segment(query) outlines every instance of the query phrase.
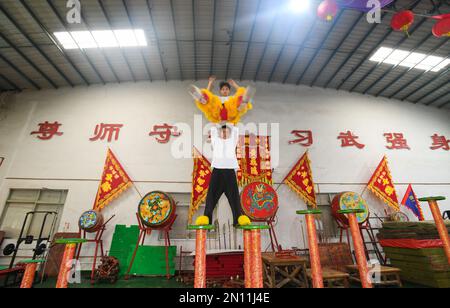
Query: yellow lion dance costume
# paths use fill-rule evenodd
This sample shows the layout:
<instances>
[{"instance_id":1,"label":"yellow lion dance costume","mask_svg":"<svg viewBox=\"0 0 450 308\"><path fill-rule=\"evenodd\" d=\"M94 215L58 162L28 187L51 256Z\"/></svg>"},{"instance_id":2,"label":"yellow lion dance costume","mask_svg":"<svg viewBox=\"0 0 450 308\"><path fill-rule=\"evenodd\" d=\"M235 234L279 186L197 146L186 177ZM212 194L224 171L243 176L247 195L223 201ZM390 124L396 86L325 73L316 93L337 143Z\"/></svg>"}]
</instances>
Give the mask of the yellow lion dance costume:
<instances>
[{"instance_id":1,"label":"yellow lion dance costume","mask_svg":"<svg viewBox=\"0 0 450 308\"><path fill-rule=\"evenodd\" d=\"M221 99L210 91L206 89L201 90L203 97L206 101L206 103L203 103L198 100L195 100L196 105L202 112L209 121L213 123L219 123L224 122L231 123L235 125L240 121L241 117L254 107L252 106L250 101L242 106L242 102L247 89L243 87L240 87L233 96L229 96L227 100L222 104Z\"/></svg>"}]
</instances>

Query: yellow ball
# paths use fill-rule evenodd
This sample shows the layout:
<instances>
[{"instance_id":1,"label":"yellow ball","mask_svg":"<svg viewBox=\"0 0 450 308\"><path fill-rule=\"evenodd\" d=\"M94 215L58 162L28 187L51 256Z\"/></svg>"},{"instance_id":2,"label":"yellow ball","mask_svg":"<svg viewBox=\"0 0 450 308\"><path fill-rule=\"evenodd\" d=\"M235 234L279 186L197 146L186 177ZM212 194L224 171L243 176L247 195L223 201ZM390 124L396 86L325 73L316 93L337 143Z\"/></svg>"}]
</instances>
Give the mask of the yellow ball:
<instances>
[{"instance_id":1,"label":"yellow ball","mask_svg":"<svg viewBox=\"0 0 450 308\"><path fill-rule=\"evenodd\" d=\"M251 225L251 221L248 216L244 215L243 215L238 218L238 222L240 226L246 226Z\"/></svg>"},{"instance_id":2,"label":"yellow ball","mask_svg":"<svg viewBox=\"0 0 450 308\"><path fill-rule=\"evenodd\" d=\"M209 225L209 217L207 216L201 216L197 218L195 224L201 226L205 225Z\"/></svg>"}]
</instances>

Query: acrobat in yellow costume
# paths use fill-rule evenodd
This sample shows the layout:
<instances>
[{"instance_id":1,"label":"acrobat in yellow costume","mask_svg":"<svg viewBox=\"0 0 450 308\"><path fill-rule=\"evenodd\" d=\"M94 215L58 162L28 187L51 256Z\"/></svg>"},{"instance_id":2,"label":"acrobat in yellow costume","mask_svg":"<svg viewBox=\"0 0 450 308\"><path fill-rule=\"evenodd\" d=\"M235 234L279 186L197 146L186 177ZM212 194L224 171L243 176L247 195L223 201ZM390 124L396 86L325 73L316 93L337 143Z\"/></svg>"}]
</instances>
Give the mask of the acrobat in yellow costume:
<instances>
[{"instance_id":1,"label":"acrobat in yellow costume","mask_svg":"<svg viewBox=\"0 0 450 308\"><path fill-rule=\"evenodd\" d=\"M252 109L252 105L251 102L245 103L243 105L243 100L247 90L246 88L240 87L233 96L229 96L227 100L222 104L221 99L210 91L206 89L201 90L202 95L206 102L207 103L203 103L198 100L195 100L196 105L203 113L208 120L213 123L219 123L224 122L231 123L235 125L239 122L242 116Z\"/></svg>"}]
</instances>

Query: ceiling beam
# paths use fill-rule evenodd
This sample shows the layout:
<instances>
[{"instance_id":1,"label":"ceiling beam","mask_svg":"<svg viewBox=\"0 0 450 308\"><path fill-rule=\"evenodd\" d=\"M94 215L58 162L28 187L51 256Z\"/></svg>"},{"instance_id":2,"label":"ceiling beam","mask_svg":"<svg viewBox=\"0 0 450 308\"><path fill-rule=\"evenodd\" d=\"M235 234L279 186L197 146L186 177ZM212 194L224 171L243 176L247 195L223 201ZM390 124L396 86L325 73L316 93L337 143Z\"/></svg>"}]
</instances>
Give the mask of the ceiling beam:
<instances>
[{"instance_id":1,"label":"ceiling beam","mask_svg":"<svg viewBox=\"0 0 450 308\"><path fill-rule=\"evenodd\" d=\"M324 44L328 41L328 39L333 32L335 26L343 15L343 11L341 9L338 14L334 19L327 34L320 44L318 48L319 51L323 49ZM306 67L300 75L295 85L299 85L305 74L309 69L312 64L316 59L320 52L318 52L317 51L308 63Z\"/></svg>"},{"instance_id":2,"label":"ceiling beam","mask_svg":"<svg viewBox=\"0 0 450 308\"><path fill-rule=\"evenodd\" d=\"M236 4L234 14L233 27L232 25L231 37L229 45L229 49L226 68L225 80L228 80L229 68L231 56L233 45L234 36L237 18L239 10L240 1L238 0L236 0Z\"/></svg>"},{"instance_id":3,"label":"ceiling beam","mask_svg":"<svg viewBox=\"0 0 450 308\"><path fill-rule=\"evenodd\" d=\"M210 67L209 76L213 75L213 63L215 48L215 37L216 23L217 3L218 0L213 0L213 17L212 24L213 22L212 29L212 37L211 50L210 63Z\"/></svg>"},{"instance_id":4,"label":"ceiling beam","mask_svg":"<svg viewBox=\"0 0 450 308\"><path fill-rule=\"evenodd\" d=\"M446 91L448 92L445 92L441 95L433 99L429 102L428 103L424 103L424 105L428 106L435 102L439 101L441 99L450 94L450 91Z\"/></svg>"},{"instance_id":5,"label":"ceiling beam","mask_svg":"<svg viewBox=\"0 0 450 308\"><path fill-rule=\"evenodd\" d=\"M297 18L294 18L290 25L290 26L284 41L275 61L270 74L269 77L268 82L270 83L272 80L275 72L281 59L282 54L283 54L286 47L287 47L287 43L294 29L294 26L298 20Z\"/></svg>"},{"instance_id":6,"label":"ceiling beam","mask_svg":"<svg viewBox=\"0 0 450 308\"><path fill-rule=\"evenodd\" d=\"M7 63L10 67L11 67L23 78L27 81L34 87L39 90L41 90L41 87L36 83L32 80L16 66L10 61L1 54L0 55L0 59Z\"/></svg>"},{"instance_id":7,"label":"ceiling beam","mask_svg":"<svg viewBox=\"0 0 450 308\"><path fill-rule=\"evenodd\" d=\"M152 11L153 9L149 1L151 0L146 0L146 4L150 19L152 26L153 31L155 35L157 48L158 50L160 61L162 69L164 76L164 78L166 82L168 81L167 74L167 70L164 64L162 53L161 51L160 40L157 30L155 26L153 15Z\"/></svg>"},{"instance_id":8,"label":"ceiling beam","mask_svg":"<svg viewBox=\"0 0 450 308\"><path fill-rule=\"evenodd\" d=\"M329 57L328 58L326 62L321 68L312 81L309 86L312 87L320 76L323 73L324 69L328 67L328 65L337 53L346 40L350 35L358 23L366 16L364 13L360 13L359 19L358 17L349 28L349 29L342 40L340 42ZM329 82L333 77L333 75L331 75L327 82Z\"/></svg>"},{"instance_id":9,"label":"ceiling beam","mask_svg":"<svg viewBox=\"0 0 450 308\"><path fill-rule=\"evenodd\" d=\"M247 41L247 46L244 58L243 65L241 66L241 70L239 80L241 80L242 82L243 75L245 71L245 68L247 63L250 46L252 42L255 28L257 19L259 15L261 6L262 0L258 0L256 11L256 14L254 14L254 18L253 19L251 28L248 43Z\"/></svg>"},{"instance_id":10,"label":"ceiling beam","mask_svg":"<svg viewBox=\"0 0 450 308\"><path fill-rule=\"evenodd\" d=\"M0 34L0 39L4 40L9 46L12 49L22 57L28 65L29 65L45 79L53 88L57 89L58 87L54 81L46 74L24 54L21 50L14 46L14 44L7 38L1 33Z\"/></svg>"},{"instance_id":11,"label":"ceiling beam","mask_svg":"<svg viewBox=\"0 0 450 308\"><path fill-rule=\"evenodd\" d=\"M193 38L194 58L194 78L196 82L198 80L197 69L197 44L196 25L196 0L192 0L191 7L192 5L192 12L193 32Z\"/></svg>"},{"instance_id":12,"label":"ceiling beam","mask_svg":"<svg viewBox=\"0 0 450 308\"><path fill-rule=\"evenodd\" d=\"M179 68L181 80L182 81L184 80L184 76L183 71L181 57L181 52L179 46L179 44L177 38L177 31L175 19L175 13L174 9L173 0L170 0L169 2L170 6L172 21L176 43L177 53Z\"/></svg>"},{"instance_id":13,"label":"ceiling beam","mask_svg":"<svg viewBox=\"0 0 450 308\"><path fill-rule=\"evenodd\" d=\"M80 48L77 49L80 51L84 58L89 64L92 69L103 84L106 84L105 81L101 75L88 56L84 49ZM46 0L47 3L53 13L57 18L66 32L70 33L67 29L65 25L65 23L63 19L60 15L53 3L52 4L51 0ZM72 39L76 42L73 38L71 34Z\"/></svg>"},{"instance_id":14,"label":"ceiling beam","mask_svg":"<svg viewBox=\"0 0 450 308\"><path fill-rule=\"evenodd\" d=\"M442 84L427 92L414 101L414 103L418 103L421 99L429 95L436 90L444 85L449 83L449 78L446 78ZM447 76L450 71L450 68L448 68L427 82L427 84L430 84L442 77ZM407 99L423 89L423 87L416 87L416 89L414 91L410 93L406 96L401 99L402 101L407 100Z\"/></svg>"},{"instance_id":15,"label":"ceiling beam","mask_svg":"<svg viewBox=\"0 0 450 308\"><path fill-rule=\"evenodd\" d=\"M0 78L2 79L14 89L14 90L19 91L21 90L19 86L11 80L4 75L0 73Z\"/></svg>"},{"instance_id":16,"label":"ceiling beam","mask_svg":"<svg viewBox=\"0 0 450 308\"><path fill-rule=\"evenodd\" d=\"M106 8L105 8L103 3L102 0L97 0L97 2L99 5L102 13L110 30L113 30L111 21L107 12ZM136 82L136 78L133 70L125 53L124 52L122 47L119 48L119 49L124 60L130 72L133 82Z\"/></svg>"},{"instance_id":17,"label":"ceiling beam","mask_svg":"<svg viewBox=\"0 0 450 308\"><path fill-rule=\"evenodd\" d=\"M141 58L142 56L142 61L144 62L144 66L146 70L146 72L151 82L153 81L153 79L149 65L143 52L141 47L138 47L140 52ZM128 8L127 2L126 0L122 0L122 3L125 9L126 14L128 21L133 29L137 29L137 28L131 16L130 12ZM136 39L137 41L137 36Z\"/></svg>"},{"instance_id":18,"label":"ceiling beam","mask_svg":"<svg viewBox=\"0 0 450 308\"><path fill-rule=\"evenodd\" d=\"M88 80L79 69L62 48L57 40L43 24L34 12L24 0L19 0L22 6L32 18L34 22L38 24L41 29L57 49L64 58L77 73L83 81L85 84L89 86L90 84Z\"/></svg>"},{"instance_id":19,"label":"ceiling beam","mask_svg":"<svg viewBox=\"0 0 450 308\"><path fill-rule=\"evenodd\" d=\"M339 73L342 69L348 62L353 56L363 43L372 33L375 29L378 24L374 23L372 26L362 39L362 40L359 41L358 45L353 48L352 52L349 53L345 59L339 66L337 70L333 73L323 87L327 88L329 84ZM382 13L381 18L382 19L388 14L386 13Z\"/></svg>"},{"instance_id":20,"label":"ceiling beam","mask_svg":"<svg viewBox=\"0 0 450 308\"><path fill-rule=\"evenodd\" d=\"M313 17L313 22L312 22L310 27L307 31L308 34L305 36L302 42L299 46L299 48L294 58L289 67L288 71L283 79L283 84L286 83L287 79L288 79L291 72L301 53L305 48L304 44L307 42L314 31L313 30L315 27L317 23L317 19Z\"/></svg>"},{"instance_id":21,"label":"ceiling beam","mask_svg":"<svg viewBox=\"0 0 450 308\"><path fill-rule=\"evenodd\" d=\"M387 89L396 84L398 81L403 79L409 72L413 71L415 66L410 68L409 68L404 72L401 74L391 82L389 83L375 94L375 96L379 96L382 93ZM400 87L399 90L398 90L388 97L391 98L399 93L406 87L413 82L425 74L428 71L424 71L413 81L412 81L405 86L404 87ZM443 39L442 43L435 47L426 54L426 56L430 56L431 55L440 48L448 41L444 40Z\"/></svg>"},{"instance_id":22,"label":"ceiling beam","mask_svg":"<svg viewBox=\"0 0 450 308\"><path fill-rule=\"evenodd\" d=\"M42 57L46 59L46 60L61 77L65 80L67 84L73 87L74 85L68 78L55 64L43 50L38 46L34 40L32 40L24 30L10 14L6 11L0 3L0 10L7 18L16 28L30 43L39 53Z\"/></svg>"},{"instance_id":23,"label":"ceiling beam","mask_svg":"<svg viewBox=\"0 0 450 308\"><path fill-rule=\"evenodd\" d=\"M367 87L366 90L363 91L364 94L366 94L384 78L391 72L400 66L399 65L399 64L391 66L385 73L384 73ZM410 55L423 45L427 40L433 36L433 34L431 33L428 35L417 44L416 45L415 47L409 50L409 52L408 56Z\"/></svg>"},{"instance_id":24,"label":"ceiling beam","mask_svg":"<svg viewBox=\"0 0 450 308\"><path fill-rule=\"evenodd\" d=\"M339 85L337 88L339 90L346 81L350 79L353 75L362 65L362 64L366 62L368 58L379 46L393 31L393 27L389 27L389 29L381 39L376 43L374 47L370 49L370 50L363 59L362 58L358 64L357 64L356 68L353 68L351 72L344 79ZM351 93L357 86L358 86L361 81L365 79L368 75L367 73L363 78L358 81L350 90ZM420 2L421 1L416 0L409 8L409 10L411 10L415 8ZM365 37L363 41L365 41Z\"/></svg>"},{"instance_id":25,"label":"ceiling beam","mask_svg":"<svg viewBox=\"0 0 450 308\"><path fill-rule=\"evenodd\" d=\"M261 69L263 61L265 57L267 50L268 45L271 38L273 34L275 27L275 25L278 19L278 17L280 13L280 9L279 7L276 11L272 20L269 33L265 42L263 52L258 63L257 67L253 80L256 81Z\"/></svg>"},{"instance_id":26,"label":"ceiling beam","mask_svg":"<svg viewBox=\"0 0 450 308\"><path fill-rule=\"evenodd\" d=\"M447 101L438 106L439 109L442 108L447 105L450 104L450 100ZM450 92L447 92L446 95L450 94Z\"/></svg>"}]
</instances>

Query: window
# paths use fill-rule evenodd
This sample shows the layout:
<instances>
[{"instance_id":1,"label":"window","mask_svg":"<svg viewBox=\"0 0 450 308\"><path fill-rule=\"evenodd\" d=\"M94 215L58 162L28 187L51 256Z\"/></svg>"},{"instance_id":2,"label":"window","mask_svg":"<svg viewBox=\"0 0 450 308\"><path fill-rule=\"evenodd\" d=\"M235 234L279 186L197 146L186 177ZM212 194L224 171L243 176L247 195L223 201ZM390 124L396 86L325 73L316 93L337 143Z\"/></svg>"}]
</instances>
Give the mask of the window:
<instances>
[{"instance_id":1,"label":"window","mask_svg":"<svg viewBox=\"0 0 450 308\"><path fill-rule=\"evenodd\" d=\"M88 31L58 32L53 33L65 49L81 49L104 48L131 47L142 47L147 46L146 36L144 30L140 29L123 29L119 30L110 30Z\"/></svg>"},{"instance_id":2,"label":"window","mask_svg":"<svg viewBox=\"0 0 450 308\"><path fill-rule=\"evenodd\" d=\"M177 203L176 211L177 217L174 223L170 232L170 238L174 240L178 240L195 239L195 231L191 231L187 230L188 222L188 217L189 209L191 198L191 193L168 193ZM203 215L204 209L205 207L203 203L193 217L192 221L194 222L198 217ZM208 234L208 238L215 239L216 236L215 231L210 231ZM159 232L159 239L164 241L163 233Z\"/></svg>"},{"instance_id":3,"label":"window","mask_svg":"<svg viewBox=\"0 0 450 308\"><path fill-rule=\"evenodd\" d=\"M60 218L67 195L67 190L27 189L11 189L0 220L0 230L5 231L7 238L18 238L23 225L26 214L33 211L56 212L57 218L53 226L53 219L54 215L49 215L44 225L43 233L43 237L49 236L50 232L54 233L58 227ZM45 215L44 213L36 213L28 218L24 231L23 236L31 235L35 237L38 237L42 227Z\"/></svg>"}]
</instances>

